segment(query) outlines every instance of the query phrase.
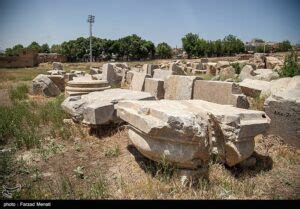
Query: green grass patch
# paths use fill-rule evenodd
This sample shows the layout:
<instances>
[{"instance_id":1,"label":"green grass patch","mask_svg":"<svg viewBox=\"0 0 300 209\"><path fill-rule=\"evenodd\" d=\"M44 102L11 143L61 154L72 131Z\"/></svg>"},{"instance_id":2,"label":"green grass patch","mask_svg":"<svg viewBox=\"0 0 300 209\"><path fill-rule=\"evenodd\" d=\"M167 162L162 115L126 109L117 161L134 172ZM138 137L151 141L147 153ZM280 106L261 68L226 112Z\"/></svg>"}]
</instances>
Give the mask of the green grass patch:
<instances>
[{"instance_id":1,"label":"green grass patch","mask_svg":"<svg viewBox=\"0 0 300 209\"><path fill-rule=\"evenodd\" d=\"M27 95L29 91L28 86L25 84L20 84L22 85L18 85L17 87L10 90L10 99L13 101L27 99L28 97L28 95Z\"/></svg>"}]
</instances>

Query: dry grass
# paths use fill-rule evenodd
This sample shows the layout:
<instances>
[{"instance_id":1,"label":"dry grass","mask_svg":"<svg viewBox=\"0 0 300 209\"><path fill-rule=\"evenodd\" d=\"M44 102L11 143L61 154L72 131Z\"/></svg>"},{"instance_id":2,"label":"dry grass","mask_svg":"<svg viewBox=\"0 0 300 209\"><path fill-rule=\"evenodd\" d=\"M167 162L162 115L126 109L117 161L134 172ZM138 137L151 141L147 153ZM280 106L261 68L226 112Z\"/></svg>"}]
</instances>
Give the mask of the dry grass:
<instances>
[{"instance_id":1,"label":"dry grass","mask_svg":"<svg viewBox=\"0 0 300 209\"><path fill-rule=\"evenodd\" d=\"M21 190L13 192L13 198L18 199L300 199L300 155L299 151L283 143L277 136L257 136L254 156L258 163L252 168L245 169L238 167L230 168L214 161L210 162L208 177L199 179L197 184L192 187L183 187L171 168L163 164L157 164L143 157L132 145L127 135L126 129L115 129L115 127L105 127L105 129L90 132L86 127L75 123L68 125L63 129L56 117L50 117L44 113L42 125L37 128L39 133L41 133L40 146L27 149L25 147L17 148L11 139L0 145L0 150L7 149L11 151L1 152L0 161L0 184L10 187L21 185ZM39 73L38 69L9 70L0 69L1 76L14 75L19 78L12 80L1 77L1 86L6 88L24 83L22 78L33 77ZM36 109L52 108L46 105L54 99L28 95L27 101L36 105ZM44 70L49 69L45 65ZM58 126L54 125L56 120Z\"/></svg>"}]
</instances>

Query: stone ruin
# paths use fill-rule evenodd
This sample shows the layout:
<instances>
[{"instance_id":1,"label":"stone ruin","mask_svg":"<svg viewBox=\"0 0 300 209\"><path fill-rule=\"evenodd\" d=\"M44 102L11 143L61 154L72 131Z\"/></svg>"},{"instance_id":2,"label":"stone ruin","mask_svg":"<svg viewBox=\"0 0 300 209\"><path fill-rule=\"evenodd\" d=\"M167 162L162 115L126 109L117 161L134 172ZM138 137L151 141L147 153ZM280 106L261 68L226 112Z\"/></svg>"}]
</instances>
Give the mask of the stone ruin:
<instances>
[{"instance_id":1,"label":"stone ruin","mask_svg":"<svg viewBox=\"0 0 300 209\"><path fill-rule=\"evenodd\" d=\"M181 168L194 169L207 164L214 149L224 162L229 166L233 166L241 162L251 156L254 150L254 137L266 131L270 123L269 119L264 112L260 111L248 110L236 108L230 105L221 105L200 100L162 100L158 101L126 101L118 103L117 108L117 115L123 120L130 124L129 135L130 139L140 152L147 157L156 161L160 161L163 155L168 161Z\"/></svg>"},{"instance_id":2,"label":"stone ruin","mask_svg":"<svg viewBox=\"0 0 300 209\"><path fill-rule=\"evenodd\" d=\"M235 69L230 65L234 62L225 61L211 62L205 59L195 62L172 61L156 65L147 64L129 68L126 63L108 63L99 68L91 68L90 75L80 71L73 71L67 74L57 63L49 75L40 75L33 80L33 88L49 96L55 96L64 91L67 97L61 107L72 116L73 120L86 124L91 127L96 127L107 124L125 122L129 124L128 135L134 146L146 157L155 161L160 161L162 156L169 162L182 169L185 176L202 168L206 168L212 155L217 155L227 166L234 166L245 162L249 160L254 150L254 137L259 134L267 133L279 135L290 144L299 147L299 118L300 76L278 79L278 73L275 69L281 66L282 62L277 59L268 58L263 55L255 55L247 61L243 60L235 62L244 66L239 75L235 74ZM248 98L267 97L263 111L248 110L249 106ZM209 80L203 80L202 75L216 76ZM228 81L218 81L222 78ZM232 82L236 79L242 82Z\"/></svg>"}]
</instances>

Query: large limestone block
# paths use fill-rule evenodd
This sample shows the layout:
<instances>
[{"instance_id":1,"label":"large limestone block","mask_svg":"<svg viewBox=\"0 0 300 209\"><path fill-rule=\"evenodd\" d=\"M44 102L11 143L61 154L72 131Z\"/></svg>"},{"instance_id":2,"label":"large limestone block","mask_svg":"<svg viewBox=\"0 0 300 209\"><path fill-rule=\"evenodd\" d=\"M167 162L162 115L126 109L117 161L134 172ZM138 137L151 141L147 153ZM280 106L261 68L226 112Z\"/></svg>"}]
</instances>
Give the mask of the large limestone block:
<instances>
[{"instance_id":1,"label":"large limestone block","mask_svg":"<svg viewBox=\"0 0 300 209\"><path fill-rule=\"evenodd\" d=\"M236 107L248 109L249 108L249 104L246 97L242 92L240 88L237 84L230 82L217 81L213 81L197 80L196 82L195 80L193 95L193 99L198 99L216 103L221 104L228 104L232 105Z\"/></svg>"},{"instance_id":2,"label":"large limestone block","mask_svg":"<svg viewBox=\"0 0 300 209\"><path fill-rule=\"evenodd\" d=\"M167 77L164 84L165 94L165 99L180 100L188 99L192 99L193 95L194 82L197 80L201 80L202 79L201 77L193 76L186 76L172 75Z\"/></svg>"},{"instance_id":3,"label":"large limestone block","mask_svg":"<svg viewBox=\"0 0 300 209\"><path fill-rule=\"evenodd\" d=\"M169 69L172 73L174 75L185 75L185 73L182 67L181 68L178 64L174 63L171 63L169 67Z\"/></svg>"},{"instance_id":4,"label":"large limestone block","mask_svg":"<svg viewBox=\"0 0 300 209\"><path fill-rule=\"evenodd\" d=\"M157 99L163 99L164 97L164 80L160 79L152 78L146 78L145 81L145 87L144 91L147 92L148 92Z\"/></svg>"},{"instance_id":5,"label":"large limestone block","mask_svg":"<svg viewBox=\"0 0 300 209\"><path fill-rule=\"evenodd\" d=\"M99 92L93 92L85 95L66 98L62 105L61 105L64 110L72 116L74 120L80 121L84 120L84 124L85 123L92 125L99 125L111 122L117 122L114 111L115 111L114 105L123 100L154 100L155 98L146 92L141 92L124 89L114 88L116 89L112 89L106 90Z\"/></svg>"},{"instance_id":6,"label":"large limestone block","mask_svg":"<svg viewBox=\"0 0 300 209\"><path fill-rule=\"evenodd\" d=\"M271 96L267 98L264 105L264 109L266 113L271 119L271 124L270 128L269 133L280 136L288 143L300 149L300 80L298 75L298 79L290 79L290 81L284 88L280 88L277 83L277 88L273 87L271 91Z\"/></svg>"},{"instance_id":7,"label":"large limestone block","mask_svg":"<svg viewBox=\"0 0 300 209\"><path fill-rule=\"evenodd\" d=\"M154 70L159 68L159 66L158 65L150 64L144 64L142 68L145 73L146 71L146 74L150 75L152 77L154 73Z\"/></svg>"},{"instance_id":8,"label":"large limestone block","mask_svg":"<svg viewBox=\"0 0 300 209\"><path fill-rule=\"evenodd\" d=\"M114 66L113 64L107 63L102 66L102 78L103 80L107 80L110 85L115 86L121 83L122 77L121 72L117 72L117 70Z\"/></svg>"},{"instance_id":9,"label":"large limestone block","mask_svg":"<svg viewBox=\"0 0 300 209\"><path fill-rule=\"evenodd\" d=\"M240 81L243 81L245 79L253 79L254 75L254 70L252 66L250 65L245 65L242 69L240 73L238 78L239 78Z\"/></svg>"},{"instance_id":10,"label":"large limestone block","mask_svg":"<svg viewBox=\"0 0 300 209\"><path fill-rule=\"evenodd\" d=\"M36 94L43 94L44 96L51 97L59 95L61 92L59 89L50 78L49 79L47 75L40 74L33 79L32 84L33 93Z\"/></svg>"},{"instance_id":11,"label":"large limestone block","mask_svg":"<svg viewBox=\"0 0 300 209\"><path fill-rule=\"evenodd\" d=\"M134 72L133 74L132 81L130 87L131 90L138 91L142 91L144 90L145 78L150 77L149 75L148 75L144 72Z\"/></svg>"},{"instance_id":12,"label":"large limestone block","mask_svg":"<svg viewBox=\"0 0 300 209\"><path fill-rule=\"evenodd\" d=\"M284 63L280 60L278 58L269 56L270 57L266 57L266 67L270 69L273 69L277 66L282 66L283 64Z\"/></svg>"},{"instance_id":13,"label":"large limestone block","mask_svg":"<svg viewBox=\"0 0 300 209\"><path fill-rule=\"evenodd\" d=\"M246 79L239 83L240 88L241 87L243 94L245 94L247 96L255 98L256 97L260 96L261 92L264 91L268 91L266 90L270 88L270 82L266 81L256 80L248 79Z\"/></svg>"},{"instance_id":14,"label":"large limestone block","mask_svg":"<svg viewBox=\"0 0 300 209\"><path fill-rule=\"evenodd\" d=\"M223 161L230 166L236 165L251 156L254 150L254 137L259 134L265 132L269 125L269 120L265 113L261 111L247 110L236 108L230 105L221 105L200 100L162 100L158 101L124 101L117 104L117 115L123 120L130 124L129 136L133 143L141 153L152 160L159 161L164 156L166 160L182 168L195 168L207 164L213 147L216 147L218 154Z\"/></svg>"},{"instance_id":15,"label":"large limestone block","mask_svg":"<svg viewBox=\"0 0 300 209\"><path fill-rule=\"evenodd\" d=\"M155 69L154 72L153 78L165 80L169 75L173 75L173 72L169 70L157 69Z\"/></svg>"},{"instance_id":16,"label":"large limestone block","mask_svg":"<svg viewBox=\"0 0 300 209\"><path fill-rule=\"evenodd\" d=\"M47 77L61 90L59 91L64 91L65 87L65 80L63 75L48 75Z\"/></svg>"},{"instance_id":17,"label":"large limestone block","mask_svg":"<svg viewBox=\"0 0 300 209\"><path fill-rule=\"evenodd\" d=\"M255 74L254 79L261 80L269 81L274 80L279 78L279 74L276 72L275 72L271 69L258 69L253 72Z\"/></svg>"},{"instance_id":18,"label":"large limestone block","mask_svg":"<svg viewBox=\"0 0 300 209\"><path fill-rule=\"evenodd\" d=\"M231 66L223 68L219 71L219 75L222 80L225 80L230 78L234 78L235 76L235 69Z\"/></svg>"}]
</instances>

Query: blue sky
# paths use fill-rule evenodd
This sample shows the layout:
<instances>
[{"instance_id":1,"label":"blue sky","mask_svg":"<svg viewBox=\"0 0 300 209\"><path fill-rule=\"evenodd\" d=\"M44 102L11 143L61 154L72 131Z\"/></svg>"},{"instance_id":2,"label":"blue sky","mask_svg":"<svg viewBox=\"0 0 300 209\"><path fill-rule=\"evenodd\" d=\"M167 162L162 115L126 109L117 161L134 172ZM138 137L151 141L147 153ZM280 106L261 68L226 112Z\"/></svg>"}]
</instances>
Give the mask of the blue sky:
<instances>
[{"instance_id":1,"label":"blue sky","mask_svg":"<svg viewBox=\"0 0 300 209\"><path fill-rule=\"evenodd\" d=\"M198 33L200 37L211 40L222 38L228 34L235 34L245 42L256 37L272 41L281 41L287 39L294 43L300 43L300 1L294 0L108 0L92 0L86 1L79 0L0 0L0 50L20 43L26 46L34 40L41 44L46 42L50 45L59 43L82 36L87 37L89 33L87 19L88 13L96 16L93 28L93 34L98 37L111 39L115 39L132 34L136 34L155 43L166 42L173 46L181 47L181 38L188 32Z\"/></svg>"}]
</instances>

